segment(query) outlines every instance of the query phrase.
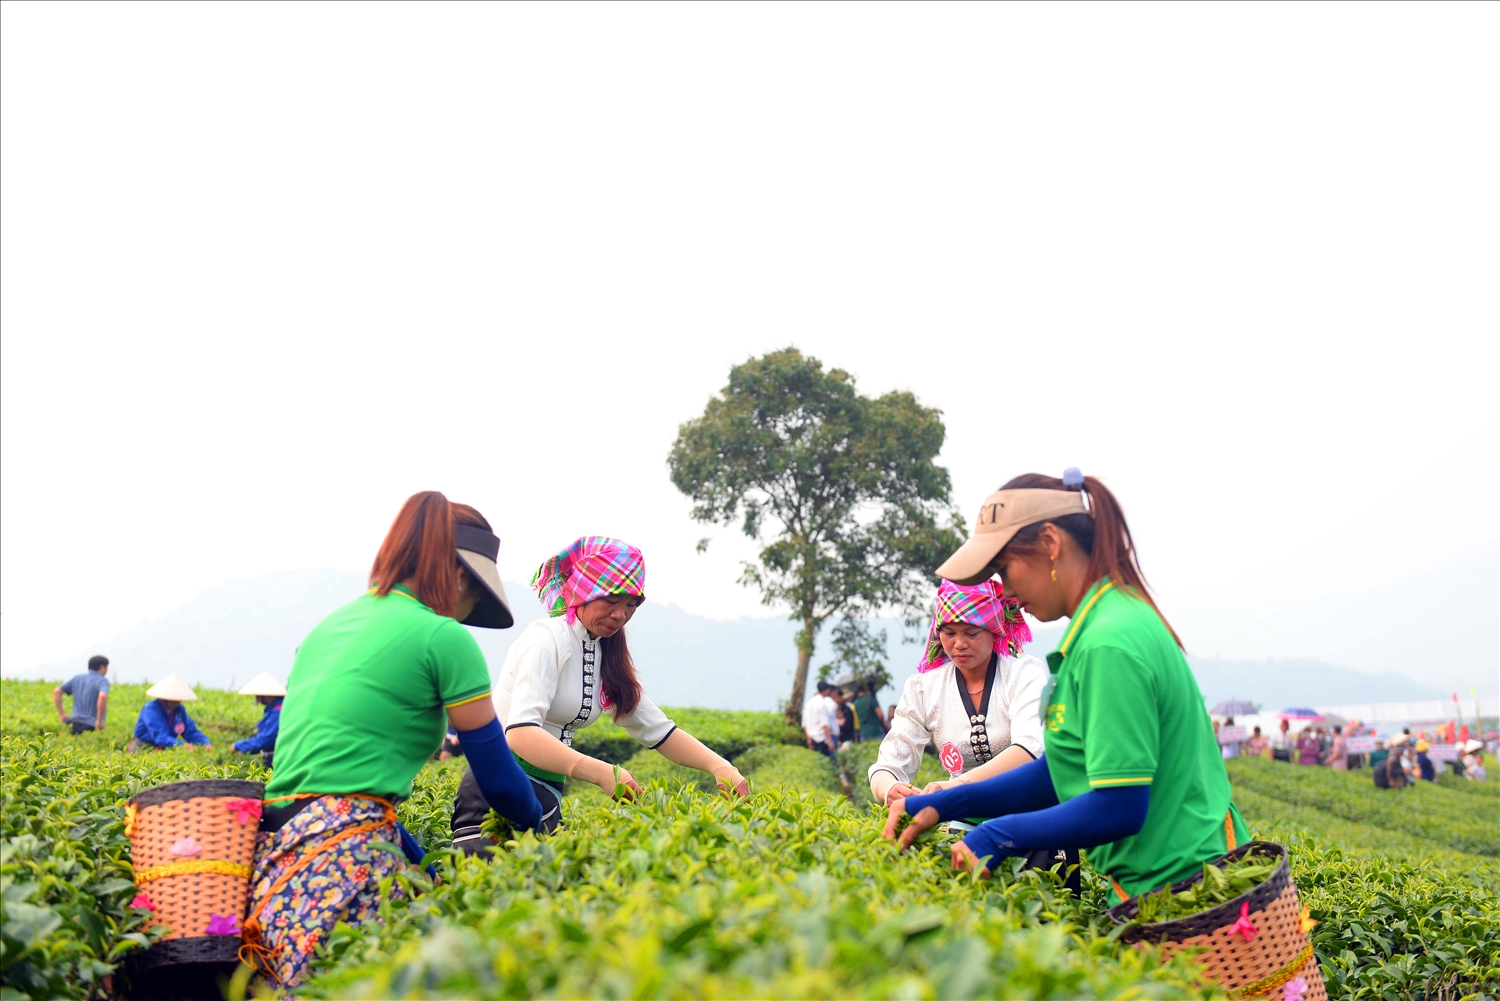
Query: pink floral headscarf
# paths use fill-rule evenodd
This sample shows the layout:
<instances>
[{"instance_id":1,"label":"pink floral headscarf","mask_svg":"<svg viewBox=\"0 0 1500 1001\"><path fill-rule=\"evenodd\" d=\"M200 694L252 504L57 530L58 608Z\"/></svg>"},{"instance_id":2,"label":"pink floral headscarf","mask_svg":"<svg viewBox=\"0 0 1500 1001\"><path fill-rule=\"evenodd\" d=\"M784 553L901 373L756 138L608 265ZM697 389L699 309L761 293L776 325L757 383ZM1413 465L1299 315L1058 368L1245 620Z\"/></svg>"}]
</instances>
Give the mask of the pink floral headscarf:
<instances>
[{"instance_id":1,"label":"pink floral headscarf","mask_svg":"<svg viewBox=\"0 0 1500 1001\"><path fill-rule=\"evenodd\" d=\"M644 601L644 559L640 550L621 541L601 536L581 537L565 550L545 561L533 575L530 585L553 618L562 614L570 625L574 622L578 606L596 598L614 594L631 595Z\"/></svg>"},{"instance_id":2,"label":"pink floral headscarf","mask_svg":"<svg viewBox=\"0 0 1500 1001\"><path fill-rule=\"evenodd\" d=\"M995 636L997 650L1004 656L1017 656L1032 636L1017 601L1003 596L1002 586L998 581L990 580L971 586L963 586L944 580L938 591L924 658L918 667L918 673L924 673L948 663L949 659L942 647L938 631L940 626L949 623L965 623L983 628Z\"/></svg>"}]
</instances>

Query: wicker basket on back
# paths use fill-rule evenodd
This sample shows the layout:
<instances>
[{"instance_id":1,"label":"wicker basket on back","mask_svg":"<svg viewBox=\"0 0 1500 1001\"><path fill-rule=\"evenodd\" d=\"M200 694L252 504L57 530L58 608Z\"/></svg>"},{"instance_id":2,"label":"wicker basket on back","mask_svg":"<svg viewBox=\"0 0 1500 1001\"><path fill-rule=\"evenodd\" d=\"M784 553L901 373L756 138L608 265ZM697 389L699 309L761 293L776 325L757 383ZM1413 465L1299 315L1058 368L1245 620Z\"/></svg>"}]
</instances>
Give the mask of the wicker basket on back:
<instances>
[{"instance_id":1,"label":"wicker basket on back","mask_svg":"<svg viewBox=\"0 0 1500 1001\"><path fill-rule=\"evenodd\" d=\"M1245 844L1214 862L1220 866L1252 854L1280 860L1273 874L1259 885L1217 907L1180 919L1150 924L1134 924L1139 910L1139 897L1132 897L1110 909L1109 915L1116 923L1130 925L1121 936L1126 942L1143 941L1161 944L1165 953L1196 947L1203 949L1196 958L1206 976L1233 998L1268 998L1279 1001L1293 993L1303 1001L1326 1001L1327 995L1307 931L1311 928L1289 874L1286 848L1275 843L1256 841ZM1204 878L1202 872L1170 886L1173 893L1186 890ZM1300 978L1301 983L1289 993L1285 987Z\"/></svg>"},{"instance_id":2,"label":"wicker basket on back","mask_svg":"<svg viewBox=\"0 0 1500 1001\"><path fill-rule=\"evenodd\" d=\"M138 973L185 964L232 964L236 961L246 909L264 788L263 783L235 780L201 780L166 784L141 791L128 802L126 827L138 889L135 905L152 909L152 925L166 927L162 939L136 958L131 967Z\"/></svg>"}]
</instances>

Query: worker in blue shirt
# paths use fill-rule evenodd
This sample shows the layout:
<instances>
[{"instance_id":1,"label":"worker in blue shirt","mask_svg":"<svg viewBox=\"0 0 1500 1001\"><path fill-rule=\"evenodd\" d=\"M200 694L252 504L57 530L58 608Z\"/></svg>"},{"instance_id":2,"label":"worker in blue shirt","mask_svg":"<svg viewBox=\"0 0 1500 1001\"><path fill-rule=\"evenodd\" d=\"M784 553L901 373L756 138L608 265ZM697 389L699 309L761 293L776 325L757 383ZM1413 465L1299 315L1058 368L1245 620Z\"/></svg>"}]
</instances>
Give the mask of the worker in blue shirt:
<instances>
[{"instance_id":1,"label":"worker in blue shirt","mask_svg":"<svg viewBox=\"0 0 1500 1001\"><path fill-rule=\"evenodd\" d=\"M148 702L143 706L136 724L133 740L127 750L132 750L142 745L162 749L183 746L193 747L199 745L212 748L208 737L200 731L182 706L183 702L197 700L197 696L182 678L175 673L147 690Z\"/></svg>"},{"instance_id":2,"label":"worker in blue shirt","mask_svg":"<svg viewBox=\"0 0 1500 1001\"><path fill-rule=\"evenodd\" d=\"M286 693L285 686L268 672L263 672L238 691L242 695L252 695L257 698L257 702L265 707L262 718L257 725L256 735L235 742L232 746L236 752L248 754L261 753L269 768L276 741L283 699Z\"/></svg>"}]
</instances>

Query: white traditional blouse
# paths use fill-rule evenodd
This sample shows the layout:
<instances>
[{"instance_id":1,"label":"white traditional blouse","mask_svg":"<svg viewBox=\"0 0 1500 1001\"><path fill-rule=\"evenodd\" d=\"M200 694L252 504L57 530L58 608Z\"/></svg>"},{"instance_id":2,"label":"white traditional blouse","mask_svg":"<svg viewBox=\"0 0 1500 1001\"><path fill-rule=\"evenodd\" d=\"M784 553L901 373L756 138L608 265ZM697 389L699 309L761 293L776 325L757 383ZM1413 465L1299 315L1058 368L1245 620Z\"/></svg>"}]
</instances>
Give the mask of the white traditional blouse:
<instances>
[{"instance_id":1,"label":"white traditional blouse","mask_svg":"<svg viewBox=\"0 0 1500 1001\"><path fill-rule=\"evenodd\" d=\"M1039 712L1040 698L1049 673L1043 662L1031 654L1019 657L993 656L977 706L970 698L962 677L951 662L907 679L877 759L867 772L874 790L876 773L887 772L896 782L913 783L929 741L936 745L944 768L952 772L955 751L961 761L960 775L988 761L1011 745L1023 746L1035 759L1043 753L1043 732Z\"/></svg>"},{"instance_id":2,"label":"white traditional blouse","mask_svg":"<svg viewBox=\"0 0 1500 1001\"><path fill-rule=\"evenodd\" d=\"M580 619L569 625L562 616L532 622L510 647L492 695L498 717L507 731L520 726L539 726L570 747L575 733L593 722L610 707L597 678L602 655L599 639L591 639ZM644 746L658 748L676 727L643 691L634 713L613 720Z\"/></svg>"}]
</instances>

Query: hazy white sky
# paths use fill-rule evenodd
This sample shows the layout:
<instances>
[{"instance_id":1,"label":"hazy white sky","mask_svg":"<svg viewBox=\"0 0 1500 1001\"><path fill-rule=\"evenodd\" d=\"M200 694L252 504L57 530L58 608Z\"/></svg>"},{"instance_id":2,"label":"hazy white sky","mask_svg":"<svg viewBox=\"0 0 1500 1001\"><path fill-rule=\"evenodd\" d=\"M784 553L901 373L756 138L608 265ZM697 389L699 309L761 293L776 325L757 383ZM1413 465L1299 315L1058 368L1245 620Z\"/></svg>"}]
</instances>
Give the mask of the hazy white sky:
<instances>
[{"instance_id":1,"label":"hazy white sky","mask_svg":"<svg viewBox=\"0 0 1500 1001\"><path fill-rule=\"evenodd\" d=\"M651 596L720 617L765 612L733 579L747 546L723 529L706 557L664 463L679 422L698 414L738 360L790 344L855 373L866 393L905 387L945 412L956 499L966 514L1010 475L1079 465L1117 490L1167 610L1314 598L1403 579L1499 537L1496 398L1497 28L1495 5L912 5L5 4L1 29L0 541L4 665L14 668L77 651L229 579L296 567L366 567L402 499L427 487L479 506L500 531L502 573L515 580L580 533L614 533L645 549Z\"/></svg>"}]
</instances>

